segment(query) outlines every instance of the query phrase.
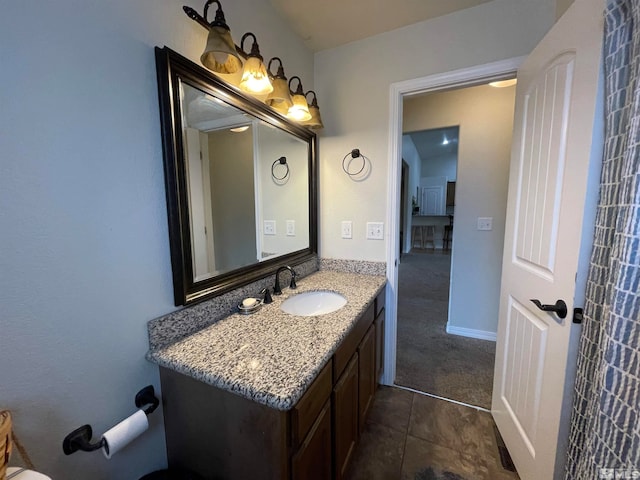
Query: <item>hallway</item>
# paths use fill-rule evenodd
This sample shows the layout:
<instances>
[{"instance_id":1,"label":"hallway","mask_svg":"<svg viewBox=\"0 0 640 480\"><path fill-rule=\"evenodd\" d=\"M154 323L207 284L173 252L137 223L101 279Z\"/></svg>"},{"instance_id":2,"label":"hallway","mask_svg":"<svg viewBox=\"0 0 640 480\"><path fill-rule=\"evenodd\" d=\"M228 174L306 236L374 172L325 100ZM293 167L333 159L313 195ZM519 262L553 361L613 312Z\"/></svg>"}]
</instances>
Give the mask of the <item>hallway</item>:
<instances>
[{"instance_id":1,"label":"hallway","mask_svg":"<svg viewBox=\"0 0 640 480\"><path fill-rule=\"evenodd\" d=\"M490 410L495 352L495 342L470 338L446 333L448 309L451 254L439 251L413 249L411 253L402 255L399 271L396 384ZM473 308L469 304L469 314L473 315Z\"/></svg>"}]
</instances>

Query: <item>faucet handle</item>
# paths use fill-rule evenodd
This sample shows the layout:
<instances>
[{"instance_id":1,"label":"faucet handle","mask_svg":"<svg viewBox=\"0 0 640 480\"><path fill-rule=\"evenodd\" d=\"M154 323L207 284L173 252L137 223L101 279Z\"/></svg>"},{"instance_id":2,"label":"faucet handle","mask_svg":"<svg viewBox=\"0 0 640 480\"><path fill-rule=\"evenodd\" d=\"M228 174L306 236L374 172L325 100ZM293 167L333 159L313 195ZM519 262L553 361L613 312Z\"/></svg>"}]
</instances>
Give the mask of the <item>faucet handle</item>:
<instances>
[{"instance_id":1,"label":"faucet handle","mask_svg":"<svg viewBox=\"0 0 640 480\"><path fill-rule=\"evenodd\" d=\"M263 294L264 294L263 304L269 304L273 302L273 300L271 296L270 291L268 287L267 287L263 289L258 293Z\"/></svg>"},{"instance_id":2,"label":"faucet handle","mask_svg":"<svg viewBox=\"0 0 640 480\"><path fill-rule=\"evenodd\" d=\"M297 287L295 279L296 278L296 274L292 269L291 279L289 288L292 289L296 289Z\"/></svg>"}]
</instances>

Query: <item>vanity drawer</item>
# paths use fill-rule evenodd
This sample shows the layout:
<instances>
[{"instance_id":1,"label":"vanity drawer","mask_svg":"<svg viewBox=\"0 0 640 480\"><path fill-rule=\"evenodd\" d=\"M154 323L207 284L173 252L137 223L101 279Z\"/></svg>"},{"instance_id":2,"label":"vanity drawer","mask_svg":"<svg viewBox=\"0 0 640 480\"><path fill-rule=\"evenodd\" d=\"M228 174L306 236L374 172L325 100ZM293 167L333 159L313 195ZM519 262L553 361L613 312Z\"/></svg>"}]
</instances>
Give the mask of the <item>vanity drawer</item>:
<instances>
[{"instance_id":1,"label":"vanity drawer","mask_svg":"<svg viewBox=\"0 0 640 480\"><path fill-rule=\"evenodd\" d=\"M363 315L358 319L356 324L345 338L334 354L334 378L338 379L348 363L374 319L374 301L367 309Z\"/></svg>"},{"instance_id":2,"label":"vanity drawer","mask_svg":"<svg viewBox=\"0 0 640 480\"><path fill-rule=\"evenodd\" d=\"M294 407L292 411L292 438L294 450L302 443L330 395L332 390L332 362L330 359L303 396Z\"/></svg>"}]
</instances>

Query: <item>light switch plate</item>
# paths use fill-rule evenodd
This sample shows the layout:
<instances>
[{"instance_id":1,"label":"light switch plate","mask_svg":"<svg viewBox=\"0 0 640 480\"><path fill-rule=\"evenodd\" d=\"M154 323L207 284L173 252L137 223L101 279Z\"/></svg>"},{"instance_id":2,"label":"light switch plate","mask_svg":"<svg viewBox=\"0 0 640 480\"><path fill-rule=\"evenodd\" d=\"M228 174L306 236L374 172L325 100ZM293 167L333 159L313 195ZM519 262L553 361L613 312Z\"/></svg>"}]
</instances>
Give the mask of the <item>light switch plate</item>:
<instances>
[{"instance_id":1,"label":"light switch plate","mask_svg":"<svg viewBox=\"0 0 640 480\"><path fill-rule=\"evenodd\" d=\"M366 239L384 240L384 226L383 222L367 222L366 227Z\"/></svg>"},{"instance_id":2,"label":"light switch plate","mask_svg":"<svg viewBox=\"0 0 640 480\"><path fill-rule=\"evenodd\" d=\"M346 239L351 239L352 237L352 222L350 221L342 221L341 224L341 238Z\"/></svg>"},{"instance_id":3,"label":"light switch plate","mask_svg":"<svg viewBox=\"0 0 640 480\"><path fill-rule=\"evenodd\" d=\"M491 231L492 229L492 223L493 217L478 217L477 222L477 230L484 231Z\"/></svg>"},{"instance_id":4,"label":"light switch plate","mask_svg":"<svg viewBox=\"0 0 640 480\"><path fill-rule=\"evenodd\" d=\"M293 220L287 220L286 223L286 235L289 236L295 236L295 221Z\"/></svg>"},{"instance_id":5,"label":"light switch plate","mask_svg":"<svg viewBox=\"0 0 640 480\"><path fill-rule=\"evenodd\" d=\"M276 235L276 221L274 220L264 220L263 225L263 231L264 235Z\"/></svg>"}]
</instances>

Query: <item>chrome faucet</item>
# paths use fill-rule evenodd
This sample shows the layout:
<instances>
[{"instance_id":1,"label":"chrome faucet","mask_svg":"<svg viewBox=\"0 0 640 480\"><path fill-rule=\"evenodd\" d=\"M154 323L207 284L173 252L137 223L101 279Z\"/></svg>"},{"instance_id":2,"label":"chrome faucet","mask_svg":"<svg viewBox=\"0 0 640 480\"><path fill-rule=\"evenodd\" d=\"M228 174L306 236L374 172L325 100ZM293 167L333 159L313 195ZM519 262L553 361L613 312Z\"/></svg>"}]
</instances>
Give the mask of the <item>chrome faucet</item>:
<instances>
[{"instance_id":1,"label":"chrome faucet","mask_svg":"<svg viewBox=\"0 0 640 480\"><path fill-rule=\"evenodd\" d=\"M277 269L275 277L275 283L273 293L274 295L278 295L282 294L282 292L279 281L279 275L281 271L288 270L291 274L291 279L289 287L291 289L296 289L297 287L295 280L297 275L295 271L289 266L282 266Z\"/></svg>"}]
</instances>

